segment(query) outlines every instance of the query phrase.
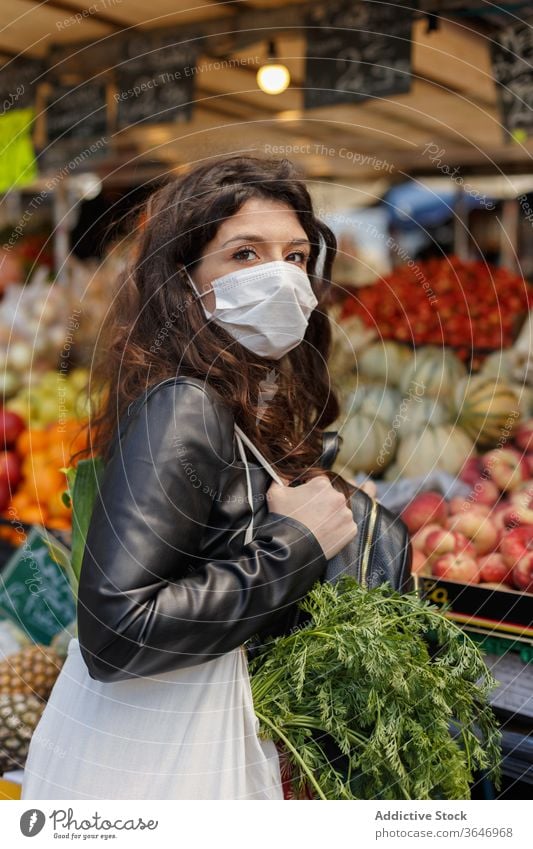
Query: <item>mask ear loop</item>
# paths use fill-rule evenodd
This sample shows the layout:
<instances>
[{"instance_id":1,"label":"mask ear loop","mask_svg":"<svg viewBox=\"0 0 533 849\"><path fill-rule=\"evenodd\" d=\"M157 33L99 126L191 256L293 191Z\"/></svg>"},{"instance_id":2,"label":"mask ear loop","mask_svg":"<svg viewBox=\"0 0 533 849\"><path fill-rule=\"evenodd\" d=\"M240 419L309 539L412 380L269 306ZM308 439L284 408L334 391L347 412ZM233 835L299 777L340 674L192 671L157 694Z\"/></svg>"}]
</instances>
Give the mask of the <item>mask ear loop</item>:
<instances>
[{"instance_id":1,"label":"mask ear loop","mask_svg":"<svg viewBox=\"0 0 533 849\"><path fill-rule=\"evenodd\" d=\"M183 265L183 269L185 272L188 278L190 284L193 290L198 298L202 297L204 293L200 293L190 275L188 270L185 265Z\"/></svg>"},{"instance_id":2,"label":"mask ear loop","mask_svg":"<svg viewBox=\"0 0 533 849\"><path fill-rule=\"evenodd\" d=\"M191 286L196 296L195 300L199 300L208 294L209 290L202 293L197 288L185 265L184 264L183 269L187 276ZM205 309L202 303L202 306L207 317L210 318L212 315L212 313Z\"/></svg>"},{"instance_id":3,"label":"mask ear loop","mask_svg":"<svg viewBox=\"0 0 533 849\"><path fill-rule=\"evenodd\" d=\"M321 278L323 275L327 251L327 245L325 240L321 232L319 232L319 251L316 262L315 271L315 276Z\"/></svg>"}]
</instances>

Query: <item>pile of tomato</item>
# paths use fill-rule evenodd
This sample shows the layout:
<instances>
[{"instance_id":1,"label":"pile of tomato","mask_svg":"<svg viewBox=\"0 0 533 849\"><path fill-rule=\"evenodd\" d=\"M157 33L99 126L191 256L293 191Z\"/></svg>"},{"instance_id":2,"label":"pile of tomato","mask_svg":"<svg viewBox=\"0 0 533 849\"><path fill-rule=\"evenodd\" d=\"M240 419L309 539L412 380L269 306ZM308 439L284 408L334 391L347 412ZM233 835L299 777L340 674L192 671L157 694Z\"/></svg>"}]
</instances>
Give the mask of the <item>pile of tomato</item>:
<instances>
[{"instance_id":1,"label":"pile of tomato","mask_svg":"<svg viewBox=\"0 0 533 849\"><path fill-rule=\"evenodd\" d=\"M492 266L482 261L465 261L452 256L441 259L437 258L419 262L409 261L372 285L357 289L348 295L343 303L341 319L358 314L368 326L377 328L383 338L409 343L416 346L431 344L452 347L462 359L468 360L475 351L486 352L511 346L527 311L533 306L533 290L522 277L503 268Z\"/></svg>"}]
</instances>

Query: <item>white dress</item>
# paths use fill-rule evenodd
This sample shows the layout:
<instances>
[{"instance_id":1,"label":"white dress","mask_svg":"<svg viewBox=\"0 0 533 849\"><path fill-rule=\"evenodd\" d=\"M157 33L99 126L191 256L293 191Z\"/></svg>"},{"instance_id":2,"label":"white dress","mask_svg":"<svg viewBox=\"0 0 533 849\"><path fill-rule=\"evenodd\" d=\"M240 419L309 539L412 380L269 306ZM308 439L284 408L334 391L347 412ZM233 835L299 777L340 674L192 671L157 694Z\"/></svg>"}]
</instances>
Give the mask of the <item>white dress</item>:
<instances>
[{"instance_id":1,"label":"white dress","mask_svg":"<svg viewBox=\"0 0 533 849\"><path fill-rule=\"evenodd\" d=\"M259 721L255 714L248 672L246 651L242 646L208 662L152 676L113 682L101 682L91 678L80 651L78 638L69 641L67 656L31 740L23 777L21 799L121 799L284 800L277 748L273 742L258 737ZM236 425L238 446L246 469L249 504L254 504L248 465L241 440L245 441L280 483L280 478ZM244 541L249 543L253 533L253 513Z\"/></svg>"},{"instance_id":2,"label":"white dress","mask_svg":"<svg viewBox=\"0 0 533 849\"><path fill-rule=\"evenodd\" d=\"M107 683L92 679L83 660L77 638L69 642L67 657L32 737L23 777L21 799L171 799L242 800L249 799L282 800L283 796L277 750L273 742L257 737L259 722L254 713L245 653L241 647L211 661L188 668L143 678Z\"/></svg>"}]
</instances>

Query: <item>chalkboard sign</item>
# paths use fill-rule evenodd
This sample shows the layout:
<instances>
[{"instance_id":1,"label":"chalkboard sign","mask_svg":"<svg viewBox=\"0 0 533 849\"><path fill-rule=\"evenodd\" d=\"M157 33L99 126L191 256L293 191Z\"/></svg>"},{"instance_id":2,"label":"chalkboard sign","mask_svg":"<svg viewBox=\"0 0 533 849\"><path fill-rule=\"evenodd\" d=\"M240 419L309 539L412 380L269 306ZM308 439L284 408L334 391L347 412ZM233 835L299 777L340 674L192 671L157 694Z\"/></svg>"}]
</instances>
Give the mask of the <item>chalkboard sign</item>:
<instances>
[{"instance_id":1,"label":"chalkboard sign","mask_svg":"<svg viewBox=\"0 0 533 849\"><path fill-rule=\"evenodd\" d=\"M177 42L170 36L158 33L134 33L127 41L126 58L118 67L116 73L116 92L114 96L117 103L117 124L121 128L145 122L154 123L173 121L187 121L191 119L196 65L196 50L194 46Z\"/></svg>"},{"instance_id":2,"label":"chalkboard sign","mask_svg":"<svg viewBox=\"0 0 533 849\"><path fill-rule=\"evenodd\" d=\"M404 2L400 11L394 4L355 3L351 0L344 0L333 5L311 10L305 21L307 42L304 91L304 108L308 109L328 105L358 102L371 97L379 97L408 92L411 85L411 39L412 11L404 7L411 4Z\"/></svg>"},{"instance_id":3,"label":"chalkboard sign","mask_svg":"<svg viewBox=\"0 0 533 849\"><path fill-rule=\"evenodd\" d=\"M34 105L37 84L43 81L45 70L45 64L42 60L34 59L16 59L7 61L0 69L0 115L4 115L12 109L24 109Z\"/></svg>"},{"instance_id":4,"label":"chalkboard sign","mask_svg":"<svg viewBox=\"0 0 533 849\"><path fill-rule=\"evenodd\" d=\"M49 141L54 141L60 139L93 139L101 137L107 133L107 108L105 83L91 81L74 86L56 85L48 99L46 114L47 133Z\"/></svg>"},{"instance_id":5,"label":"chalkboard sign","mask_svg":"<svg viewBox=\"0 0 533 849\"><path fill-rule=\"evenodd\" d=\"M503 126L512 134L519 138L533 134L533 23L522 22L507 27L496 35L492 45L492 68L498 87ZM504 136L510 141L508 133Z\"/></svg>"},{"instance_id":6,"label":"chalkboard sign","mask_svg":"<svg viewBox=\"0 0 533 849\"><path fill-rule=\"evenodd\" d=\"M32 641L49 645L55 635L74 620L76 613L75 599L67 575L60 565L52 558L46 542L46 531L36 524L31 528L24 543L14 553L0 574L0 614L10 619L26 632Z\"/></svg>"}]
</instances>

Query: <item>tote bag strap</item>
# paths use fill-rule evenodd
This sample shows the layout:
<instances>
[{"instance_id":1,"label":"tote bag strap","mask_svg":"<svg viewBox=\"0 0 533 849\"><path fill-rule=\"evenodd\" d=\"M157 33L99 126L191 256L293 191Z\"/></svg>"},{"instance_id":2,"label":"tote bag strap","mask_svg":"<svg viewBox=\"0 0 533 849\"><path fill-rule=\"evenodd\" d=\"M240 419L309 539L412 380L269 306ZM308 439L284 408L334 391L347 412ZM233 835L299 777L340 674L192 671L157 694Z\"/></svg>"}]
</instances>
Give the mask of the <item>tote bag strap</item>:
<instances>
[{"instance_id":1,"label":"tote bag strap","mask_svg":"<svg viewBox=\"0 0 533 849\"><path fill-rule=\"evenodd\" d=\"M245 544L251 543L253 536L254 506L250 472L245 450L243 445L246 445L260 463L277 483L284 485L283 481L271 465L237 424L234 425L236 438L241 459L245 467L247 486L247 495L251 513L251 519L245 534Z\"/></svg>"},{"instance_id":2,"label":"tote bag strap","mask_svg":"<svg viewBox=\"0 0 533 849\"><path fill-rule=\"evenodd\" d=\"M269 473L274 480L279 484L284 485L282 479L266 459L237 424L233 425L239 442L239 438L244 442L259 462Z\"/></svg>"},{"instance_id":3,"label":"tote bag strap","mask_svg":"<svg viewBox=\"0 0 533 849\"><path fill-rule=\"evenodd\" d=\"M243 443L246 445L258 461L278 484L284 485L283 481L267 460L251 441L238 425L235 423L234 427L240 456L245 468L247 487L247 493L248 501L250 506L251 518L245 534L245 544L250 543L253 537L254 503L253 500L253 493L248 462L244 448ZM129 405L126 415L118 428L118 432L115 436L115 441L120 442L123 436L130 419L131 414L142 405L153 391L163 383L172 382L175 378L167 378L149 389Z\"/></svg>"}]
</instances>

